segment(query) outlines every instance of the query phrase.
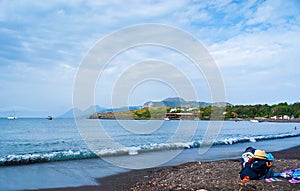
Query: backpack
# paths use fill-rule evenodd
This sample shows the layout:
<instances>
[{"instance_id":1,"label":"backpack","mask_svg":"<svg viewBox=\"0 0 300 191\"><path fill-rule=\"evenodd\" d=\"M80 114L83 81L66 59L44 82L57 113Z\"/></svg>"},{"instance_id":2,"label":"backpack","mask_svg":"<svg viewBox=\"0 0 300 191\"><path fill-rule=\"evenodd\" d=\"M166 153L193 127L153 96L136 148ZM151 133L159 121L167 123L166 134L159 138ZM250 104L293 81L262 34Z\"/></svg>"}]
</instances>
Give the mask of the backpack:
<instances>
[{"instance_id":1,"label":"backpack","mask_svg":"<svg viewBox=\"0 0 300 191\"><path fill-rule=\"evenodd\" d=\"M271 153L266 154L265 151L258 150L251 147L248 147L242 155L241 158L241 164L242 168L239 174L242 181L245 182L249 180L258 180L266 178L269 178L273 176L274 172L272 168L272 162L274 158Z\"/></svg>"}]
</instances>

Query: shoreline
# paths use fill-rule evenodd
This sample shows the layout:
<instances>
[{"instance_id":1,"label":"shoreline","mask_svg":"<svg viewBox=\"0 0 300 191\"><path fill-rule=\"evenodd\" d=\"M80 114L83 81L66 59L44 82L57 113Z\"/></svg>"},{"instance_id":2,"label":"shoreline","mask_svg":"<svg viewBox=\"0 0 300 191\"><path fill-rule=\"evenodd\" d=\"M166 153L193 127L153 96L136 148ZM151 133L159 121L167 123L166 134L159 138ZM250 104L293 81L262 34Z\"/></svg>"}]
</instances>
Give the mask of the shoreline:
<instances>
[{"instance_id":1,"label":"shoreline","mask_svg":"<svg viewBox=\"0 0 300 191\"><path fill-rule=\"evenodd\" d=\"M99 120L138 120L157 120L174 121L182 120L187 121L212 121L209 119L205 120L205 119L170 119L166 120L163 118L158 118L144 119L140 118L142 119L134 118L136 119L130 118L106 118L102 117L104 118L88 118L86 119ZM271 119L266 119L260 120L256 123L268 122L275 123L300 123L300 118L296 118L294 119L275 119L277 120ZM244 122L242 121L248 122L252 122L250 121L254 119L245 118L247 119L236 119L232 118L228 119L224 119L219 121L224 121L224 122L228 121L235 122Z\"/></svg>"},{"instance_id":2,"label":"shoreline","mask_svg":"<svg viewBox=\"0 0 300 191\"><path fill-rule=\"evenodd\" d=\"M240 161L236 159L228 159L230 160L225 160L209 162L189 162L174 166L158 167L147 169L135 170L101 178L95 178L100 185L90 186L68 187L60 188L38 189L40 191L60 191L64 190L71 191L79 191L83 190L92 191L96 190L101 191L126 190L195 190L199 189L210 190L237 190L241 189L252 190L267 190L273 187L272 190L296 190L300 189L300 184L291 184L286 181L268 183L263 180L257 181L250 181L247 183L242 183L239 181ZM288 149L272 152L275 158L274 166L275 172L288 169L296 168L300 168L300 146L296 146Z\"/></svg>"}]
</instances>

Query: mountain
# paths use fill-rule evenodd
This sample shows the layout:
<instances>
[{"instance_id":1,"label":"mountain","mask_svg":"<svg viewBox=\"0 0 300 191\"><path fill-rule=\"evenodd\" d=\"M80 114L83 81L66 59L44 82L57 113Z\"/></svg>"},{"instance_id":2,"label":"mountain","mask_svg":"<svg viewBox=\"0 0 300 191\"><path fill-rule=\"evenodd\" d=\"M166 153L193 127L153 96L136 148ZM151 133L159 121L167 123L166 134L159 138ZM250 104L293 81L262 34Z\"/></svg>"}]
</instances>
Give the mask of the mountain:
<instances>
[{"instance_id":1,"label":"mountain","mask_svg":"<svg viewBox=\"0 0 300 191\"><path fill-rule=\"evenodd\" d=\"M120 112L127 111L138 110L142 108L142 106L127 106L123 107L116 108L110 109L106 109L104 112L103 110L102 113L105 112ZM97 112L97 113L101 113L102 112Z\"/></svg>"},{"instance_id":2,"label":"mountain","mask_svg":"<svg viewBox=\"0 0 300 191\"><path fill-rule=\"evenodd\" d=\"M145 107L149 107L164 106L172 108L181 107L200 107L205 105L209 105L208 103L202 102L201 103L196 101L185 101L184 99L177 97L172 97L174 98L169 98L165 99L162 101L151 101L147 102L142 106Z\"/></svg>"},{"instance_id":3,"label":"mountain","mask_svg":"<svg viewBox=\"0 0 300 191\"><path fill-rule=\"evenodd\" d=\"M186 107L190 108L197 107L206 107L211 105L215 105L219 106L224 105L231 105L230 103L224 102L226 103L221 102L213 103L202 102L194 101L187 101L182 98L178 97L173 97L171 98L167 98L161 101L149 101L144 104L143 107L149 107L164 106L172 108L181 107Z\"/></svg>"},{"instance_id":4,"label":"mountain","mask_svg":"<svg viewBox=\"0 0 300 191\"><path fill-rule=\"evenodd\" d=\"M213 103L202 102L194 101L187 101L182 98L178 97L170 97L172 98L167 98L161 101L149 101L143 104L143 106L128 106L116 108L107 108L101 107L97 105L93 106L91 106L87 109L83 111L82 111L77 108L73 108L69 110L60 116L58 117L61 118L74 118L74 112L76 113L77 117L87 118L92 115L96 113L97 113L120 112L132 110L138 110L144 107L151 107L164 106L172 108L181 107L193 108L198 107L206 107L212 105L220 106L223 105L231 105L230 103L224 102L226 103L221 102Z\"/></svg>"},{"instance_id":5,"label":"mountain","mask_svg":"<svg viewBox=\"0 0 300 191\"><path fill-rule=\"evenodd\" d=\"M137 110L143 108L140 106L133 106L123 107L111 109L106 108L95 105L96 106L91 106L87 109L83 111L77 108L73 108L69 110L63 114L58 117L61 118L74 118L74 111L78 117L86 118L93 114L98 113L116 112L126 111L131 110Z\"/></svg>"},{"instance_id":6,"label":"mountain","mask_svg":"<svg viewBox=\"0 0 300 191\"><path fill-rule=\"evenodd\" d=\"M74 112L77 112L78 113L82 111L77 108L73 108L69 110L63 114L58 117L59 118L74 118Z\"/></svg>"},{"instance_id":7,"label":"mountain","mask_svg":"<svg viewBox=\"0 0 300 191\"><path fill-rule=\"evenodd\" d=\"M91 114L103 112L107 110L107 108L101 107L97 105L95 106L91 106L87 109L83 111L79 110L81 109L76 108L72 108L63 114L58 117L61 118L74 118L74 114L75 112L78 117L82 117L84 118L90 116Z\"/></svg>"}]
</instances>

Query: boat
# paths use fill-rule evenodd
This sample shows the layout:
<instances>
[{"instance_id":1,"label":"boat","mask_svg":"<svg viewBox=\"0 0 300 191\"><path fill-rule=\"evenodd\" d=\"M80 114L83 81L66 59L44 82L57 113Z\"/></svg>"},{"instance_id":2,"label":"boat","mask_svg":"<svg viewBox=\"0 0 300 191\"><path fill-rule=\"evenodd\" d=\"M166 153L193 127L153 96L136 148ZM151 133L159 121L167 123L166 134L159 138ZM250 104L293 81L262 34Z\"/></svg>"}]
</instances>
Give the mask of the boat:
<instances>
[{"instance_id":1,"label":"boat","mask_svg":"<svg viewBox=\"0 0 300 191\"><path fill-rule=\"evenodd\" d=\"M170 119L167 117L164 118L165 121L169 121Z\"/></svg>"},{"instance_id":2,"label":"boat","mask_svg":"<svg viewBox=\"0 0 300 191\"><path fill-rule=\"evenodd\" d=\"M52 120L54 118L52 116L48 116L47 118L48 120Z\"/></svg>"},{"instance_id":3,"label":"boat","mask_svg":"<svg viewBox=\"0 0 300 191\"><path fill-rule=\"evenodd\" d=\"M254 123L258 123L260 122L256 119L251 119L250 122Z\"/></svg>"},{"instance_id":4,"label":"boat","mask_svg":"<svg viewBox=\"0 0 300 191\"><path fill-rule=\"evenodd\" d=\"M8 116L7 119L12 120L17 119L17 117L15 116Z\"/></svg>"},{"instance_id":5,"label":"boat","mask_svg":"<svg viewBox=\"0 0 300 191\"><path fill-rule=\"evenodd\" d=\"M130 149L128 152L128 155L137 155L138 153L138 151L134 149Z\"/></svg>"}]
</instances>

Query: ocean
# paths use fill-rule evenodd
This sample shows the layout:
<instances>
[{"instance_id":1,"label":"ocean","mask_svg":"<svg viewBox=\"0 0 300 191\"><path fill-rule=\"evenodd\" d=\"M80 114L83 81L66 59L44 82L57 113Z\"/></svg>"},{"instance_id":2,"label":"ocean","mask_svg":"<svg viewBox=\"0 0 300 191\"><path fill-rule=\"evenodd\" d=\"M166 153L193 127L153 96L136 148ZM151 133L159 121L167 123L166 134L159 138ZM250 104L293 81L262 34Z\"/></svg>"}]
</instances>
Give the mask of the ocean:
<instances>
[{"instance_id":1,"label":"ocean","mask_svg":"<svg viewBox=\"0 0 300 191\"><path fill-rule=\"evenodd\" d=\"M216 138L212 136L207 139L213 139L212 145L206 144L203 140L205 133L211 131L210 121L190 121L186 120L154 121L107 120L73 119L55 119L51 120L43 119L20 118L16 120L0 119L0 190L16 190L71 186L90 185L98 184L94 179L134 169L147 168L157 166L173 165L191 161L209 161L238 158L246 147L251 146L270 152L284 149L300 145L300 123L273 123L269 122L253 123L246 121L237 122L231 121L224 121ZM96 127L90 126L98 122L103 129L99 132ZM130 129L131 125L140 129ZM140 130L152 126L158 126L153 128Z\"/></svg>"}]
</instances>

